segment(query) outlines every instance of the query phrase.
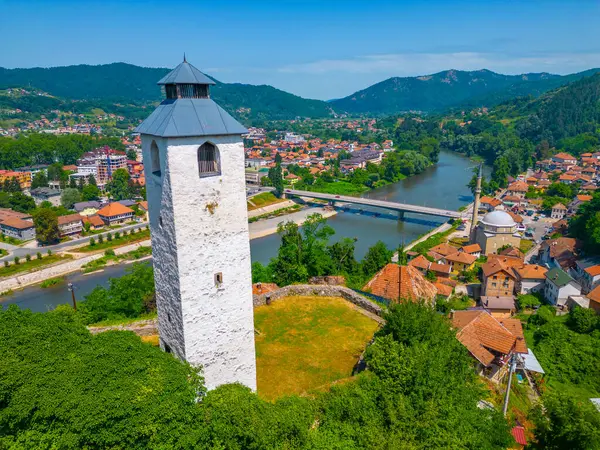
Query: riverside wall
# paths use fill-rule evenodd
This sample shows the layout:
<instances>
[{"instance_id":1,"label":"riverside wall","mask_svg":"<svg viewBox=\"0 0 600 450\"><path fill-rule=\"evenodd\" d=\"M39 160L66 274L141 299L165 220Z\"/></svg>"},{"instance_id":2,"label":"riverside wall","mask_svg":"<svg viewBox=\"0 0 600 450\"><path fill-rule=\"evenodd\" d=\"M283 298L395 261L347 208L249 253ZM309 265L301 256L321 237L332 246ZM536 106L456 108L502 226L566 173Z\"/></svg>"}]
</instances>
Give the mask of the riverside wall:
<instances>
[{"instance_id":1,"label":"riverside wall","mask_svg":"<svg viewBox=\"0 0 600 450\"><path fill-rule=\"evenodd\" d=\"M81 269L83 265L95 260L99 259L104 256L103 252L94 254L63 263L54 265L34 272L24 273L13 277L0 280L0 292L4 292L11 290L19 289L29 285L40 283L47 279L64 275ZM134 250L143 246L150 246L150 240L147 240L114 249L116 255L120 255Z\"/></svg>"}]
</instances>

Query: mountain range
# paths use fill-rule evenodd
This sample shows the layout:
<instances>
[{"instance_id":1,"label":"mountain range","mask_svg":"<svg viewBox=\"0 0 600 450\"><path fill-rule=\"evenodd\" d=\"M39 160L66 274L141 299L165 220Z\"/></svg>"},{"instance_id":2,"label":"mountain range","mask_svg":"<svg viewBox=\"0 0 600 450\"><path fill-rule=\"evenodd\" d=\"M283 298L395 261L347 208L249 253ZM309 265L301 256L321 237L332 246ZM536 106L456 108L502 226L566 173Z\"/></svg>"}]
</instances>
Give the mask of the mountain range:
<instances>
[{"instance_id":1,"label":"mountain range","mask_svg":"<svg viewBox=\"0 0 600 450\"><path fill-rule=\"evenodd\" d=\"M303 98L267 85L253 85L237 83L224 83L215 79L216 84L212 89L212 96L218 103L241 119L254 120L292 119L298 117L322 118L347 113L351 115L387 115L410 111L430 113L466 107L493 106L516 97L525 96L537 97L546 92L595 73L600 69L591 69L587 71L563 76L545 73L532 73L520 75L503 75L487 70L471 71L449 70L430 75L415 77L392 77L346 97L328 102ZM141 105L160 101L161 94L156 82L170 70L165 68L147 68L124 63L114 63L99 66L82 65L48 68L14 69L0 68L0 90L12 87L33 87L66 100Z\"/></svg>"}]
</instances>

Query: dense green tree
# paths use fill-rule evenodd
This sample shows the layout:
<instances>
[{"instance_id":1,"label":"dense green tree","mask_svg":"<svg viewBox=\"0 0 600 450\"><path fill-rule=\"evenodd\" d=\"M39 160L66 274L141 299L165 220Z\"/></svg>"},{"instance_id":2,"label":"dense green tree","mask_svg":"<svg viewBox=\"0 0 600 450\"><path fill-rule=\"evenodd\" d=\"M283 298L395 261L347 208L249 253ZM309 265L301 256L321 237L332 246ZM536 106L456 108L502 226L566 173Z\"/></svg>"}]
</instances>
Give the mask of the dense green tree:
<instances>
[{"instance_id":1,"label":"dense green tree","mask_svg":"<svg viewBox=\"0 0 600 450\"><path fill-rule=\"evenodd\" d=\"M67 188L62 191L61 196L61 205L68 209L72 209L74 204L81 201L82 197L80 191L77 189Z\"/></svg>"},{"instance_id":2,"label":"dense green tree","mask_svg":"<svg viewBox=\"0 0 600 450\"><path fill-rule=\"evenodd\" d=\"M130 179L130 175L126 169L117 169L112 175L112 179L108 182L106 188L109 194L111 199L117 201L131 198L131 191L129 183Z\"/></svg>"},{"instance_id":3,"label":"dense green tree","mask_svg":"<svg viewBox=\"0 0 600 450\"><path fill-rule=\"evenodd\" d=\"M48 187L49 183L48 184L48 179L43 171L40 171L34 175L31 184L31 189L33 189L41 187Z\"/></svg>"},{"instance_id":4,"label":"dense green tree","mask_svg":"<svg viewBox=\"0 0 600 450\"><path fill-rule=\"evenodd\" d=\"M36 237L39 243L43 245L49 245L58 243L60 236L58 225L57 215L56 212L49 208L38 208L33 214L34 223L36 232Z\"/></svg>"},{"instance_id":5,"label":"dense green tree","mask_svg":"<svg viewBox=\"0 0 600 450\"><path fill-rule=\"evenodd\" d=\"M590 333L595 330L600 326L600 322L599 317L593 309L587 308L581 308L575 307L569 314L569 318L568 322L571 329L578 333Z\"/></svg>"},{"instance_id":6,"label":"dense green tree","mask_svg":"<svg viewBox=\"0 0 600 450\"><path fill-rule=\"evenodd\" d=\"M126 155L129 160L136 161L137 159L137 154L135 150L130 148L126 150Z\"/></svg>"},{"instance_id":7,"label":"dense green tree","mask_svg":"<svg viewBox=\"0 0 600 450\"><path fill-rule=\"evenodd\" d=\"M204 390L203 381L195 369L156 348L144 343L131 332L110 332L91 335L70 308L60 307L55 311L46 313L35 313L12 306L8 310L0 311L0 396L2 403L0 410L0 448L128 448L132 449L194 447L185 436L202 420L195 400Z\"/></svg>"},{"instance_id":8,"label":"dense green tree","mask_svg":"<svg viewBox=\"0 0 600 450\"><path fill-rule=\"evenodd\" d=\"M2 187L2 191L4 192L11 193L21 192L22 190L20 185L16 178L12 177L13 178L8 178L4 180Z\"/></svg>"},{"instance_id":9,"label":"dense green tree","mask_svg":"<svg viewBox=\"0 0 600 450\"><path fill-rule=\"evenodd\" d=\"M382 241L378 241L376 244L369 248L369 249L362 261L361 266L363 273L367 276L372 276L390 262L393 254Z\"/></svg>"},{"instance_id":10,"label":"dense green tree","mask_svg":"<svg viewBox=\"0 0 600 450\"><path fill-rule=\"evenodd\" d=\"M271 167L268 172L268 177L270 181L270 185L274 187L276 196L281 197L283 190L283 178L282 171L280 163L276 163L275 167Z\"/></svg>"},{"instance_id":11,"label":"dense green tree","mask_svg":"<svg viewBox=\"0 0 600 450\"><path fill-rule=\"evenodd\" d=\"M85 323L93 323L108 319L138 317L144 313L150 312L155 309L154 298L154 278L152 266L145 264L137 263L123 277L110 279L110 284L108 288L98 286L86 297L86 301L80 304L80 310Z\"/></svg>"},{"instance_id":12,"label":"dense green tree","mask_svg":"<svg viewBox=\"0 0 600 450\"><path fill-rule=\"evenodd\" d=\"M101 193L99 188L94 184L87 184L83 189L81 193L81 197L83 201L94 201L99 200L100 196Z\"/></svg>"},{"instance_id":13,"label":"dense green tree","mask_svg":"<svg viewBox=\"0 0 600 450\"><path fill-rule=\"evenodd\" d=\"M344 238L342 240L327 247L327 252L331 261L332 267L331 271L337 274L353 274L358 270L359 266L354 255L356 239Z\"/></svg>"},{"instance_id":14,"label":"dense green tree","mask_svg":"<svg viewBox=\"0 0 600 450\"><path fill-rule=\"evenodd\" d=\"M16 211L24 213L31 213L36 207L35 202L33 198L19 191L13 193L9 196L8 203L8 207Z\"/></svg>"},{"instance_id":15,"label":"dense green tree","mask_svg":"<svg viewBox=\"0 0 600 450\"><path fill-rule=\"evenodd\" d=\"M563 393L559 391L553 391L543 396L543 412L541 404L533 413L535 425L536 448L548 450L596 450L600 449L600 414L589 400L580 400L567 393Z\"/></svg>"}]
</instances>

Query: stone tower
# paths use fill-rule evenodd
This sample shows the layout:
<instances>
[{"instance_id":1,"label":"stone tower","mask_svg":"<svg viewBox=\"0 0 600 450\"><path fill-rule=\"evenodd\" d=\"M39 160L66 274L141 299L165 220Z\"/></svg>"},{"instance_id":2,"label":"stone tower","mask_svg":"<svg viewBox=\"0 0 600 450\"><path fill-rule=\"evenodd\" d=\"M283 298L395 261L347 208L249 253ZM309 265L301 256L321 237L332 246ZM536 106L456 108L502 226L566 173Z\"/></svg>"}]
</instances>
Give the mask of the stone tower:
<instances>
[{"instance_id":1,"label":"stone tower","mask_svg":"<svg viewBox=\"0 0 600 450\"><path fill-rule=\"evenodd\" d=\"M183 62L157 83L163 87L166 98L136 130L141 134L153 251L160 344L162 348L195 366L202 366L207 388L212 389L222 384L238 382L256 390L256 377L250 252L245 189L244 150L241 135L248 131L211 99L209 88L215 82L187 62Z\"/></svg>"},{"instance_id":2,"label":"stone tower","mask_svg":"<svg viewBox=\"0 0 600 450\"><path fill-rule=\"evenodd\" d=\"M475 231L477 227L478 217L478 212L480 204L481 191L482 177L482 170L483 164L480 164L478 174L476 185L473 207L472 218L470 232L470 242L475 242Z\"/></svg>"}]
</instances>

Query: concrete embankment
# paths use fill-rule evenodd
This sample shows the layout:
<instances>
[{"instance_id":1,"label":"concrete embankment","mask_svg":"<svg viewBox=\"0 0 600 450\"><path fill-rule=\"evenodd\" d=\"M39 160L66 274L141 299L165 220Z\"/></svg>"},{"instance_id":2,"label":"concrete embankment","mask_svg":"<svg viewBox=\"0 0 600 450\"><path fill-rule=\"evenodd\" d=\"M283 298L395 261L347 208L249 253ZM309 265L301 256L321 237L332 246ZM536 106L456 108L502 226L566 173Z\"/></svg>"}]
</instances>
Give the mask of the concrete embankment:
<instances>
[{"instance_id":1,"label":"concrete embankment","mask_svg":"<svg viewBox=\"0 0 600 450\"><path fill-rule=\"evenodd\" d=\"M0 280L0 292L4 292L11 290L19 289L27 286L39 283L47 279L62 276L81 269L83 265L100 258L104 256L104 252L97 253L72 260L65 263L52 266L33 272L21 274L13 277ZM150 246L150 240L147 240L114 249L116 255L127 253L143 246Z\"/></svg>"}]
</instances>

